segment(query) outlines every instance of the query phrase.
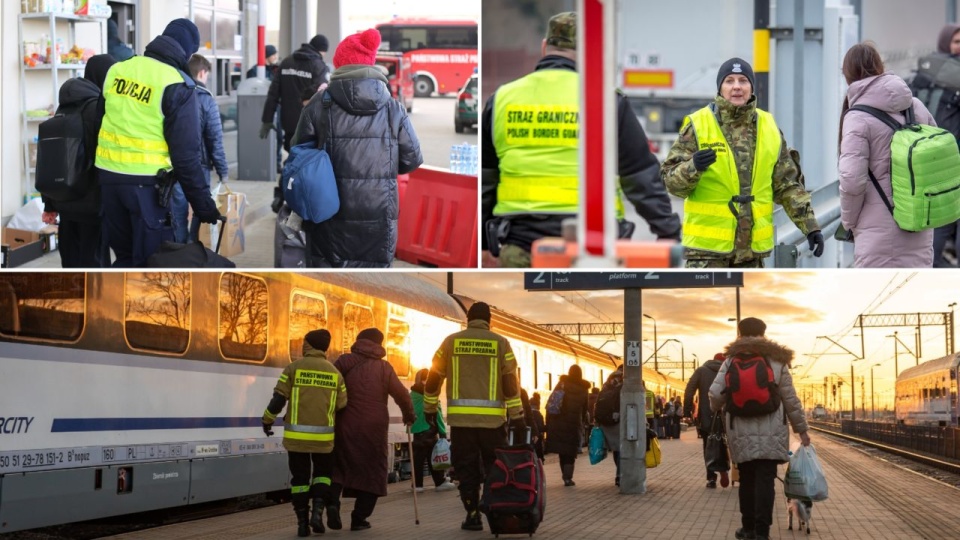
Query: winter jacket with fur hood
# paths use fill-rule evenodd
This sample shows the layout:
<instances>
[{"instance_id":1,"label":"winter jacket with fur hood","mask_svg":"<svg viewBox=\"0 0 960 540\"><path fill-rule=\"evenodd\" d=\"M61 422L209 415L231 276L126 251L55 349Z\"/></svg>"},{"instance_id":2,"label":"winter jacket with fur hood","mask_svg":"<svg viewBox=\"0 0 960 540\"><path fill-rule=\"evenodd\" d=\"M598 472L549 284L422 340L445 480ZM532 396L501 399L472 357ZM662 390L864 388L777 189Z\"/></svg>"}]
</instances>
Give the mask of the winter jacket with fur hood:
<instances>
[{"instance_id":1,"label":"winter jacket with fur hood","mask_svg":"<svg viewBox=\"0 0 960 540\"><path fill-rule=\"evenodd\" d=\"M842 225L854 235L854 265L859 268L930 268L933 261L933 230L910 232L900 229L869 178L868 171L872 171L889 200L892 200L890 169L890 147L893 131L881 121L862 111L848 111L843 118L839 162L839 184ZM905 118L900 112L912 106L916 121L923 124L936 125L935 121L921 101L913 97L907 83L891 72L853 82L846 93L850 106L865 105L877 108L887 113L900 124Z\"/></svg>"},{"instance_id":2,"label":"winter jacket with fur hood","mask_svg":"<svg viewBox=\"0 0 960 540\"><path fill-rule=\"evenodd\" d=\"M728 359L724 361L709 391L711 410L716 411L724 407L728 397L723 393L726 388L725 375L730 364L730 357L740 354L758 354L767 359L773 370L781 399L781 406L776 412L760 417L738 417L732 422L729 414L725 414L728 444L733 462L738 463L763 459L787 462L789 458L790 435L787 425L787 419L796 433L806 432L808 428L802 406L793 384L789 368L794 352L788 348L762 337L742 337L727 346L724 353Z\"/></svg>"}]
</instances>

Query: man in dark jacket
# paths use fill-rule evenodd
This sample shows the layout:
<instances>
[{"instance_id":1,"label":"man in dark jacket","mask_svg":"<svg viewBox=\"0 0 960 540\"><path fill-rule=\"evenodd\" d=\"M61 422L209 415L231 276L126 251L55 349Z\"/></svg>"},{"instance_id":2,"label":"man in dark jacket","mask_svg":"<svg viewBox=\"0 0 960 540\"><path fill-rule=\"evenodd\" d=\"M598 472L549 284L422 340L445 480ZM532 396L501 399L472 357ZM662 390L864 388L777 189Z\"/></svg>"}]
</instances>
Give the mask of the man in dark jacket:
<instances>
[{"instance_id":1,"label":"man in dark jacket","mask_svg":"<svg viewBox=\"0 0 960 540\"><path fill-rule=\"evenodd\" d=\"M541 47L543 56L533 73L501 87L486 103L481 124L482 168L482 226L489 234L481 234L484 266L529 267L531 244L541 237L561 237L561 222L579 213L579 169L578 156L579 78L576 61L576 13L567 11L551 18ZM650 150L643 130L625 97L618 95L618 188L649 224L651 232L661 239L680 240L680 221L659 178L659 164ZM628 238L634 227L623 219L623 205L618 195L617 212L622 237ZM552 136L536 138L539 132Z\"/></svg>"},{"instance_id":2,"label":"man in dark jacket","mask_svg":"<svg viewBox=\"0 0 960 540\"><path fill-rule=\"evenodd\" d=\"M265 78L269 81L273 81L276 77L279 67L277 63L278 57L278 51L274 45L267 44L264 48L265 64ZM253 65L246 73L246 78L255 78L257 75L257 65Z\"/></svg>"},{"instance_id":3,"label":"man in dark jacket","mask_svg":"<svg viewBox=\"0 0 960 540\"><path fill-rule=\"evenodd\" d=\"M107 23L108 45L108 54L114 58L118 62L126 60L134 55L134 51L129 47L120 39L118 26L115 20L109 18Z\"/></svg>"},{"instance_id":4,"label":"man in dark jacket","mask_svg":"<svg viewBox=\"0 0 960 540\"><path fill-rule=\"evenodd\" d=\"M336 178L340 202L339 212L330 219L321 223L304 222L308 267L353 267L390 268L396 250L399 206L397 176L416 170L423 162L417 136L403 106L391 98L386 77L374 65L381 37L376 29L346 37L339 45L333 58L335 69L326 92L331 98L328 109L323 108L323 93L317 93L304 110L293 141L294 145L309 141L326 140ZM330 138L320 132L320 121L323 114L329 115Z\"/></svg>"},{"instance_id":5,"label":"man in dark jacket","mask_svg":"<svg viewBox=\"0 0 960 540\"><path fill-rule=\"evenodd\" d=\"M713 359L706 362L695 371L687 383L684 398L683 417L693 418L694 401L694 394L698 394L698 408L697 412L698 424L698 430L703 442L704 456L706 461L706 448L707 440L712 428L713 420L713 414L710 409L709 402L709 390L725 358L722 353L717 353ZM717 473L707 470L707 488L716 488L717 482ZM728 471L720 471L720 483L722 487L727 487L729 480Z\"/></svg>"},{"instance_id":6,"label":"man in dark jacket","mask_svg":"<svg viewBox=\"0 0 960 540\"><path fill-rule=\"evenodd\" d=\"M265 139L273 127L273 119L277 106L281 108L281 122L284 132L284 149L289 150L291 140L304 105L318 90L320 85L330 81L330 70L324 61L323 54L328 51L329 43L326 37L318 34L281 62L279 69L279 77L274 78L271 84L262 114L262 125L259 138Z\"/></svg>"},{"instance_id":7,"label":"man in dark jacket","mask_svg":"<svg viewBox=\"0 0 960 540\"><path fill-rule=\"evenodd\" d=\"M70 201L54 201L45 196L41 198L44 204L43 222L50 224L55 224L59 213L59 250L62 268L96 268L105 264L101 242L100 205L100 190L96 178L96 169L92 168L88 172L91 177L86 185L92 186L84 197ZM85 156L92 161L95 155L103 113L102 89L108 70L116 61L111 55L102 54L93 56L87 61L83 78L68 79L60 88L58 114L80 114L83 122Z\"/></svg>"},{"instance_id":8,"label":"man in dark jacket","mask_svg":"<svg viewBox=\"0 0 960 540\"><path fill-rule=\"evenodd\" d=\"M104 87L105 111L99 137L96 160L102 192L103 231L107 242L116 255L115 267L143 267L150 255L158 251L162 241L173 239L170 211L159 203L157 192L157 171L171 169L200 222L215 224L220 216L201 168L200 116L194 80L186 73L188 57L198 50L200 37L197 27L187 19L176 19L167 25L163 33L147 45L144 56L137 56L116 64L109 70Z\"/></svg>"},{"instance_id":9,"label":"man in dark jacket","mask_svg":"<svg viewBox=\"0 0 960 540\"><path fill-rule=\"evenodd\" d=\"M937 126L949 131L960 141L960 77L956 77L960 70L960 24L951 23L944 26L939 33L936 53L920 58L917 74L911 83L911 89L916 97L921 99L934 116ZM953 223L936 228L934 232L934 267L954 267L943 255L948 243L953 242L956 257L960 258L960 220Z\"/></svg>"}]
</instances>

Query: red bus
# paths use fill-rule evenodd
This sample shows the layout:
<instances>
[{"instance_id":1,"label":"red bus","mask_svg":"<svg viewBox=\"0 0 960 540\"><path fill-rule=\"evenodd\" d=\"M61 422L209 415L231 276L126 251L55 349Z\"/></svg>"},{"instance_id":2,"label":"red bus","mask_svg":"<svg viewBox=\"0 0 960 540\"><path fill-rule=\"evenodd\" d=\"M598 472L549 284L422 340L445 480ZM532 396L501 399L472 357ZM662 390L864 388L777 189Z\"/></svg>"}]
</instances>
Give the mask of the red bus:
<instances>
[{"instance_id":1,"label":"red bus","mask_svg":"<svg viewBox=\"0 0 960 540\"><path fill-rule=\"evenodd\" d=\"M415 97L426 97L435 92L442 94L455 93L465 84L478 64L478 24L474 21L411 19L397 19L377 25L382 37L381 49L403 53L404 57L409 58L415 78Z\"/></svg>"}]
</instances>

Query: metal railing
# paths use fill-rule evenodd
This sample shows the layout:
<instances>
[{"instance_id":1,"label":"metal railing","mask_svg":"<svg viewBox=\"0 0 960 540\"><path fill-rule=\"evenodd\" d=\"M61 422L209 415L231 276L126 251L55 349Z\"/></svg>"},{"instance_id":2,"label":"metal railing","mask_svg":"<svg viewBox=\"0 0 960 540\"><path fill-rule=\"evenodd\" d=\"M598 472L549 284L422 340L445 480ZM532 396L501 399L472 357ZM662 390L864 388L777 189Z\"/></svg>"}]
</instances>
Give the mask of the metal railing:
<instances>
[{"instance_id":1,"label":"metal railing","mask_svg":"<svg viewBox=\"0 0 960 540\"><path fill-rule=\"evenodd\" d=\"M954 460L960 459L960 429L952 427L914 426L884 423L842 420L842 433L878 442L884 444L908 449Z\"/></svg>"}]
</instances>

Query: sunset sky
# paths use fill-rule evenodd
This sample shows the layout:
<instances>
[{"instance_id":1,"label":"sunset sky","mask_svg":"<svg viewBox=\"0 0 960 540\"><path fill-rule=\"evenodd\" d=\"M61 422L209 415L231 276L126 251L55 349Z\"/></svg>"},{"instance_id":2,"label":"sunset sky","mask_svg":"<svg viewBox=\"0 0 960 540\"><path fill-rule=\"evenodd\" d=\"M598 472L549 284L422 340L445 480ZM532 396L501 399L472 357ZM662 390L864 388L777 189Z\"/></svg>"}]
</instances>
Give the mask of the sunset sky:
<instances>
[{"instance_id":1,"label":"sunset sky","mask_svg":"<svg viewBox=\"0 0 960 540\"><path fill-rule=\"evenodd\" d=\"M795 378L822 389L823 377L836 373L848 380L852 356L818 336L830 336L855 353L860 347L859 330L850 330L858 314L926 313L950 311L949 303L960 302L960 271L905 272L850 270L799 272L746 272L741 297L741 317L756 316L767 322L767 337L795 350ZM455 272L454 279L455 292L479 299L537 323L600 322L623 321L623 304L621 291L547 292L526 292L523 287L523 274L510 272ZM672 338L682 342L688 362L694 353L701 361L708 360L735 336L735 323L727 320L736 316L736 288L646 290L642 294L642 311L656 319L658 344ZM914 327L865 328L866 359L854 363L858 394L861 376L869 394L871 366L875 364L874 381L878 398L890 395L894 366L894 339L890 336L896 330L903 345L899 345L899 371L916 364L914 358L906 349L914 350ZM922 330L922 362L946 355L943 327L925 326ZM645 360L653 351L653 322L643 318L642 333ZM600 346L608 339L618 340L603 347L606 351L623 355L622 336L592 338L593 345ZM672 342L659 349L658 359L680 360L680 347ZM445 289L446 272L418 274ZM680 377L679 369L669 374Z\"/></svg>"}]
</instances>

